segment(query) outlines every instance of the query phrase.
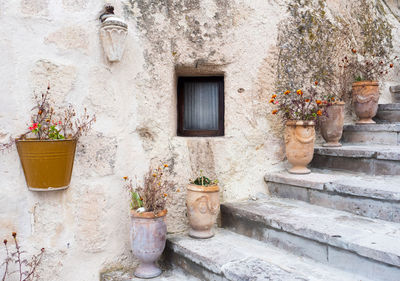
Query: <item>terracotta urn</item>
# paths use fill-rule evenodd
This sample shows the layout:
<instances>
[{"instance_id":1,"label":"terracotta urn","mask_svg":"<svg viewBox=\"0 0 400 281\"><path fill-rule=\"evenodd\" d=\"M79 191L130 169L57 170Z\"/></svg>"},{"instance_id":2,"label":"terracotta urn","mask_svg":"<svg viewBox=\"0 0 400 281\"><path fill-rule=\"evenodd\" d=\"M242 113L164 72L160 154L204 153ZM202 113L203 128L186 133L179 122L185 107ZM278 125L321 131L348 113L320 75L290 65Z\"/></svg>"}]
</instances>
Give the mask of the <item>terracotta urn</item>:
<instances>
[{"instance_id":1,"label":"terracotta urn","mask_svg":"<svg viewBox=\"0 0 400 281\"><path fill-rule=\"evenodd\" d=\"M311 162L314 153L315 133L315 122L311 121L300 121L290 120L286 122L285 134L286 154L288 161L293 167L289 171L290 173L297 174L307 174L311 172L306 166Z\"/></svg>"},{"instance_id":2,"label":"terracotta urn","mask_svg":"<svg viewBox=\"0 0 400 281\"><path fill-rule=\"evenodd\" d=\"M131 246L134 256L139 259L140 264L136 269L134 273L135 276L141 278L152 278L160 275L162 271L155 263L161 255L165 247L167 229L165 221L165 217L167 213L167 210L163 210L156 215L152 212L137 213L136 211L131 211L131 220L132 224L131 231Z\"/></svg>"},{"instance_id":3,"label":"terracotta urn","mask_svg":"<svg viewBox=\"0 0 400 281\"><path fill-rule=\"evenodd\" d=\"M196 238L209 238L214 236L213 226L216 222L217 216L219 212L220 207L219 192L219 188L217 185L207 186L202 186L190 184L187 189L187 195L186 202L188 214L189 224L190 225L189 236Z\"/></svg>"},{"instance_id":4,"label":"terracotta urn","mask_svg":"<svg viewBox=\"0 0 400 281\"><path fill-rule=\"evenodd\" d=\"M367 124L376 123L372 119L376 114L378 109L379 93L379 83L376 81L363 81L359 82L354 82L352 86L352 99L356 115L358 116L359 120L356 124Z\"/></svg>"},{"instance_id":5,"label":"terracotta urn","mask_svg":"<svg viewBox=\"0 0 400 281\"><path fill-rule=\"evenodd\" d=\"M320 119L320 131L322 136L326 142L323 146L326 147L338 147L343 146L339 142L342 136L344 123L344 110L345 102L336 102L332 104L324 107L324 115Z\"/></svg>"}]
</instances>

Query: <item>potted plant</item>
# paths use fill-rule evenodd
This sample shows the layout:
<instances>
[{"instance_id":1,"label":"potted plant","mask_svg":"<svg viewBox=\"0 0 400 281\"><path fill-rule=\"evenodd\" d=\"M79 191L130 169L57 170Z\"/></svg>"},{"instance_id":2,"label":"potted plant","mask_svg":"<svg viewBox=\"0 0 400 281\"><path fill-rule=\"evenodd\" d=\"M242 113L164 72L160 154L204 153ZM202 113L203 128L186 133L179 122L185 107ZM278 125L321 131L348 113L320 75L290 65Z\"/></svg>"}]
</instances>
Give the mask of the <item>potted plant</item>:
<instances>
[{"instance_id":1,"label":"potted plant","mask_svg":"<svg viewBox=\"0 0 400 281\"><path fill-rule=\"evenodd\" d=\"M200 171L200 176L188 184L186 202L190 227L189 236L196 238L209 238L214 236L213 226L216 222L216 219L220 208L218 180L210 180L209 178L202 175L202 171Z\"/></svg>"},{"instance_id":2,"label":"potted plant","mask_svg":"<svg viewBox=\"0 0 400 281\"><path fill-rule=\"evenodd\" d=\"M323 101L317 99L317 92L314 87L310 87L307 94L306 94L300 89L294 92L287 90L280 94L273 94L269 102L278 108L273 110L272 109L272 114L281 116L285 122L285 138L286 156L289 162L293 167L289 171L290 173L297 174L307 174L311 171L306 167L312 160L314 151L315 135L315 121L324 114L321 108Z\"/></svg>"},{"instance_id":3,"label":"potted plant","mask_svg":"<svg viewBox=\"0 0 400 281\"><path fill-rule=\"evenodd\" d=\"M337 77L332 74L322 76L321 86L316 80L315 85L321 88L322 103L320 105L323 112L319 119L319 126L320 132L326 143L323 144L324 147L339 147L343 145L338 141L342 138L343 131L345 112L345 103L343 99L346 95L348 91L349 74L341 68Z\"/></svg>"},{"instance_id":4,"label":"potted plant","mask_svg":"<svg viewBox=\"0 0 400 281\"><path fill-rule=\"evenodd\" d=\"M23 169L27 185L30 190L41 191L58 190L68 188L71 178L76 146L79 137L90 129L95 120L95 116L90 117L85 108L84 114L80 118L76 118L76 113L71 105L66 108L61 114L57 114L50 102L50 86L48 86L46 92L39 96L35 95L36 106L32 109L34 113L31 118L31 126L29 126L29 130L14 140L12 138L9 144L2 144L2 148L8 148L15 142Z\"/></svg>"},{"instance_id":5,"label":"potted plant","mask_svg":"<svg viewBox=\"0 0 400 281\"><path fill-rule=\"evenodd\" d=\"M166 241L167 227L165 221L167 211L165 207L168 194L173 190L174 185L165 179L166 171L169 165L165 164L155 169L151 169L145 174L143 185L134 185L131 179L124 177L126 182L125 186L129 192L130 196L131 218L131 245L133 253L140 261L140 265L135 270L134 275L140 278L152 278L160 275L162 271L155 263L161 255L165 247Z\"/></svg>"},{"instance_id":6,"label":"potted plant","mask_svg":"<svg viewBox=\"0 0 400 281\"><path fill-rule=\"evenodd\" d=\"M352 100L355 112L359 120L356 124L367 124L376 123L372 119L376 114L378 109L379 93L379 79L386 75L390 69L394 67L394 61L398 59L397 55L391 62L387 62L382 58L364 53L360 55L354 47L351 51L353 56L350 58L346 57L344 58L342 67L355 75L355 81L352 85Z\"/></svg>"},{"instance_id":7,"label":"potted plant","mask_svg":"<svg viewBox=\"0 0 400 281\"><path fill-rule=\"evenodd\" d=\"M320 118L319 122L320 126L320 132L326 143L323 144L324 147L341 147L342 145L339 141L341 138L343 133L344 119L344 109L345 103L342 101L330 95L324 102L321 107L324 113Z\"/></svg>"}]
</instances>

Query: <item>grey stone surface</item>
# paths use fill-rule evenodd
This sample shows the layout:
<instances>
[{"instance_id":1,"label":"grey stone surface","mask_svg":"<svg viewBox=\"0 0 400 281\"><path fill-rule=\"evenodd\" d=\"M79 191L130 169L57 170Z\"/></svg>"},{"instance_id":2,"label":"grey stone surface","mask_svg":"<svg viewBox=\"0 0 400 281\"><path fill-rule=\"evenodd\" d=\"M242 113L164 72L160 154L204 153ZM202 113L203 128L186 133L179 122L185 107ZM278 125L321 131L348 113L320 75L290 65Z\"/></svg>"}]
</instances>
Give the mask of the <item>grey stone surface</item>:
<instances>
[{"instance_id":1,"label":"grey stone surface","mask_svg":"<svg viewBox=\"0 0 400 281\"><path fill-rule=\"evenodd\" d=\"M396 175L400 174L400 146L376 145L345 145L342 147L337 148L317 147L316 146L313 160L311 163L311 167L322 169L329 169L346 171L360 172L372 175Z\"/></svg>"},{"instance_id":2,"label":"grey stone surface","mask_svg":"<svg viewBox=\"0 0 400 281\"><path fill-rule=\"evenodd\" d=\"M299 187L331 192L360 197L372 198L390 201L396 201L400 202L400 176L371 176L348 172L342 172L316 169L312 169L312 173L305 175L297 175L291 174L286 171L267 173L264 178L266 182L285 184Z\"/></svg>"},{"instance_id":3,"label":"grey stone surface","mask_svg":"<svg viewBox=\"0 0 400 281\"><path fill-rule=\"evenodd\" d=\"M214 275L205 273L202 280L230 280L234 281L257 280L283 280L287 281L298 280L336 280L340 281L351 280L368 280L357 275L337 269L331 267L304 257L299 257L283 250L275 247L223 229L219 229L213 238L202 240L197 240L189 237L183 234L176 234L169 237L167 247L175 258L175 262L184 259L201 267L205 271L214 273Z\"/></svg>"},{"instance_id":4,"label":"grey stone surface","mask_svg":"<svg viewBox=\"0 0 400 281\"><path fill-rule=\"evenodd\" d=\"M132 270L126 270L120 269L122 270L117 270L101 274L100 281L143 281L149 279L144 279L135 277L131 271ZM200 281L200 280L183 272L181 269L177 268L172 270L164 271L159 277L153 278L150 280L159 281Z\"/></svg>"},{"instance_id":5,"label":"grey stone surface","mask_svg":"<svg viewBox=\"0 0 400 281\"><path fill-rule=\"evenodd\" d=\"M400 123L396 123L392 124L362 124L364 125L357 124L345 125L343 129L344 132L392 132L396 132L396 133L400 132Z\"/></svg>"},{"instance_id":6,"label":"grey stone surface","mask_svg":"<svg viewBox=\"0 0 400 281\"><path fill-rule=\"evenodd\" d=\"M349 131L345 130L347 131L343 131L343 135L340 143L361 143L376 144L395 145L399 145L398 140L399 136L399 132L385 131Z\"/></svg>"},{"instance_id":7,"label":"grey stone surface","mask_svg":"<svg viewBox=\"0 0 400 281\"><path fill-rule=\"evenodd\" d=\"M345 145L341 147L315 147L315 153L320 155L331 156L337 156L353 158L373 158L389 160L400 160L400 147L395 146L375 145Z\"/></svg>"},{"instance_id":8,"label":"grey stone surface","mask_svg":"<svg viewBox=\"0 0 400 281\"><path fill-rule=\"evenodd\" d=\"M228 280L243 281L260 281L264 280L285 281L306 281L310 279L303 277L299 277L289 273L286 271L276 266L257 258L246 258L246 259L233 262L228 264L224 266L223 271L224 275Z\"/></svg>"},{"instance_id":9,"label":"grey stone surface","mask_svg":"<svg viewBox=\"0 0 400 281\"><path fill-rule=\"evenodd\" d=\"M284 199L270 198L272 199L247 202L229 203L223 204L221 208L223 221L222 223L229 227L223 220L231 214L231 218L242 218L248 221L257 222L265 227L289 233L293 235L345 250L350 255L356 254L378 262L384 263L397 267L396 271L400 274L400 243L398 243L400 236L400 224L385 221L366 218L341 211L324 208L299 201L295 201ZM228 221L231 226L235 225Z\"/></svg>"},{"instance_id":10,"label":"grey stone surface","mask_svg":"<svg viewBox=\"0 0 400 281\"><path fill-rule=\"evenodd\" d=\"M389 122L391 123L396 122L400 122L400 103L394 103L390 104L381 104L379 105L377 114L375 118L374 119L378 122Z\"/></svg>"}]
</instances>

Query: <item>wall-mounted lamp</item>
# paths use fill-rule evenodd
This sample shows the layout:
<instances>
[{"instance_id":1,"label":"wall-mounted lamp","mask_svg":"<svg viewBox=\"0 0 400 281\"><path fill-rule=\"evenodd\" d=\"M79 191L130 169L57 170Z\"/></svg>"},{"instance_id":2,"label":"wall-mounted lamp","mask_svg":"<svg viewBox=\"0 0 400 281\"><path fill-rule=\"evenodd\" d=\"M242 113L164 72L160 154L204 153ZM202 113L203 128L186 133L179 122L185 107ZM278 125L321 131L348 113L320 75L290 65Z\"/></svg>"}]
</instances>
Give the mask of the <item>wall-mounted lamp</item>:
<instances>
[{"instance_id":1,"label":"wall-mounted lamp","mask_svg":"<svg viewBox=\"0 0 400 281\"><path fill-rule=\"evenodd\" d=\"M121 60L125 47L125 43L128 31L128 25L121 19L114 14L114 7L110 5L105 5L105 11L99 18L102 22L100 30L100 36L105 54L110 62L117 62Z\"/></svg>"}]
</instances>

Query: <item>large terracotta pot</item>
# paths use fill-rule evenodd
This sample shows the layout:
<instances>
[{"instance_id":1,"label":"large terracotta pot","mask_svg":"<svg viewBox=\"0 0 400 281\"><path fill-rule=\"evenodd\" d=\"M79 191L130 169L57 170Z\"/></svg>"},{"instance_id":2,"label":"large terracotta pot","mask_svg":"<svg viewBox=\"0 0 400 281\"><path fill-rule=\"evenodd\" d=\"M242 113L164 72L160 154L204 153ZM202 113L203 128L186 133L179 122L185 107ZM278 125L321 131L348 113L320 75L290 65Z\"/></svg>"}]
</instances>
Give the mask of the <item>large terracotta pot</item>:
<instances>
[{"instance_id":1,"label":"large terracotta pot","mask_svg":"<svg viewBox=\"0 0 400 281\"><path fill-rule=\"evenodd\" d=\"M220 207L219 194L219 188L217 185L209 186L201 186L190 184L187 189L187 198L186 202L188 213L189 223L190 227L189 236L196 238L209 238L214 236L213 226L216 222L216 219L219 212Z\"/></svg>"},{"instance_id":2,"label":"large terracotta pot","mask_svg":"<svg viewBox=\"0 0 400 281\"><path fill-rule=\"evenodd\" d=\"M307 174L311 172L306 166L311 162L314 153L315 133L315 123L312 121L295 121L291 120L286 122L285 137L286 150L286 154L288 161L293 167L289 171L290 173L297 174Z\"/></svg>"},{"instance_id":3,"label":"large terracotta pot","mask_svg":"<svg viewBox=\"0 0 400 281\"><path fill-rule=\"evenodd\" d=\"M342 136L344 123L344 110L345 102L337 102L333 104L324 107L324 115L320 119L320 131L322 136L326 142L323 146L326 147L338 147L343 146L339 142Z\"/></svg>"},{"instance_id":4,"label":"large terracotta pot","mask_svg":"<svg viewBox=\"0 0 400 281\"><path fill-rule=\"evenodd\" d=\"M375 81L362 81L360 82L354 82L352 86L352 99L356 115L360 118L357 124L367 124L376 123L372 119L376 114L378 109L379 93L379 83Z\"/></svg>"},{"instance_id":5,"label":"large terracotta pot","mask_svg":"<svg viewBox=\"0 0 400 281\"><path fill-rule=\"evenodd\" d=\"M24 173L27 185L30 190L41 191L58 190L68 188L71 178L77 141L76 139L68 140L37 140L30 139L26 140L16 140L16 145Z\"/></svg>"},{"instance_id":6,"label":"large terracotta pot","mask_svg":"<svg viewBox=\"0 0 400 281\"><path fill-rule=\"evenodd\" d=\"M131 231L131 247L134 255L141 262L134 272L135 276L142 278L152 278L160 275L162 271L155 263L161 255L165 247L167 229L165 221L165 217L168 210L164 210L156 215L152 212L138 213L134 211L131 211L131 220L132 224Z\"/></svg>"}]
</instances>

